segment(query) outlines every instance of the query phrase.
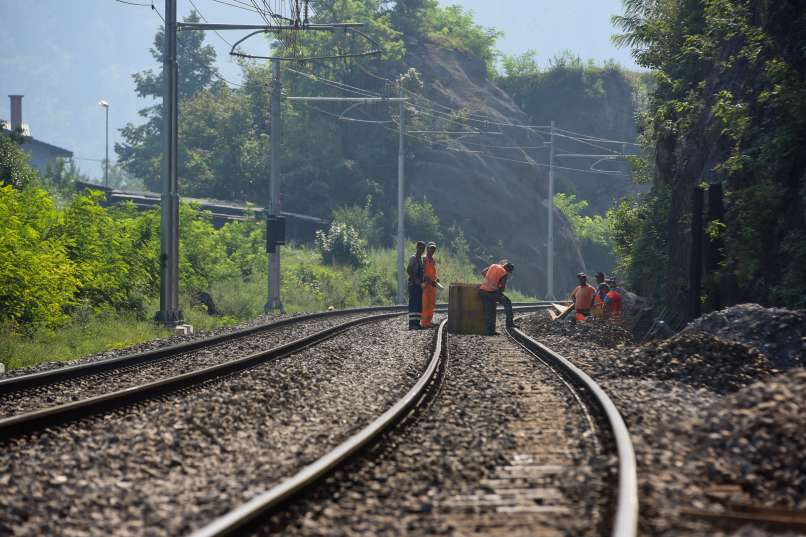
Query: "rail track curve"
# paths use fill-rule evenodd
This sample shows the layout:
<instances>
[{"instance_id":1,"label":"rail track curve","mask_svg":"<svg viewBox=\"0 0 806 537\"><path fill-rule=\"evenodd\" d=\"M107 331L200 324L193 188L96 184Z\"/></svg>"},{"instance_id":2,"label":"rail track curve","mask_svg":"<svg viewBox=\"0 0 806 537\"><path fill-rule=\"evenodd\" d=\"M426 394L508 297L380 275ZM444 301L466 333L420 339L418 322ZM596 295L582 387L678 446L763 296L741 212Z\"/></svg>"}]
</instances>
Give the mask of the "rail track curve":
<instances>
[{"instance_id":1,"label":"rail track curve","mask_svg":"<svg viewBox=\"0 0 806 537\"><path fill-rule=\"evenodd\" d=\"M395 425L405 420L419 402L428 398L429 390L436 390L440 384L439 374L447 361L447 319L438 326L433 354L426 368L417 383L395 404L369 424L326 454L277 485L258 495L205 526L192 533L190 537L223 537L239 534L258 520L289 505L301 494L334 473L349 460L359 457L362 452L385 433L394 430ZM598 407L615 441L618 460L618 487L610 533L611 537L633 537L637 534L638 502L636 465L633 447L627 429L617 409L605 392L587 375L565 358L531 338L518 329L508 329L509 336L528 352L553 369L569 382L581 387L588 402Z\"/></svg>"}]
</instances>

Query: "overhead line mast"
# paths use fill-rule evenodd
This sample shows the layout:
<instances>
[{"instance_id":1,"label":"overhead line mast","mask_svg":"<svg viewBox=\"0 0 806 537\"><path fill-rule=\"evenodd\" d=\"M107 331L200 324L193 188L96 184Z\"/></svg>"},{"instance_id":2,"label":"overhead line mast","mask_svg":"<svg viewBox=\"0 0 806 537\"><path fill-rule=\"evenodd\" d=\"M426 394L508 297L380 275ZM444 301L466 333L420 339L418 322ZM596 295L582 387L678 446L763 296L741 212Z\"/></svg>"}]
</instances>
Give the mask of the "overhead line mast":
<instances>
[{"instance_id":1,"label":"overhead line mast","mask_svg":"<svg viewBox=\"0 0 806 537\"><path fill-rule=\"evenodd\" d=\"M177 0L165 0L165 35L163 53L163 148L160 241L160 309L156 316L157 320L170 327L180 324L184 319L179 306L179 200L177 175L178 163L178 90L177 31L212 30L216 32L230 30L254 30L231 46L230 55L248 58L272 60L272 67L270 197L267 216L267 250L269 266L269 287L266 311L283 310L280 294L280 256L279 245L284 244L285 231L279 205L280 191L281 90L278 62L284 60L298 61L314 59L331 59L375 55L381 52L379 44L360 29L363 23L310 24L308 0L301 10L297 1L292 5L291 18L269 11L271 18L276 24L272 25L266 13L253 3L254 10L267 22L263 25L220 24L177 23ZM342 31L355 34L370 44L369 49L342 54L325 55L312 58L297 57L293 55L297 48L296 33L305 31L324 32ZM290 40L291 55L286 57L249 55L239 51L238 46L254 35L273 32L282 35L295 36Z\"/></svg>"}]
</instances>

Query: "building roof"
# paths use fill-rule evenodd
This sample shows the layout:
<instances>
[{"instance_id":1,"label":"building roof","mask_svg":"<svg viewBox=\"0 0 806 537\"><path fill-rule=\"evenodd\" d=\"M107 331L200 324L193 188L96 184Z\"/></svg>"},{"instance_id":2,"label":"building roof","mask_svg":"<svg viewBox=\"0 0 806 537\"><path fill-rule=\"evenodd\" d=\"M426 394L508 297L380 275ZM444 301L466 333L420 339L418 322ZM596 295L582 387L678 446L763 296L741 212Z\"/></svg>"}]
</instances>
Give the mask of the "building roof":
<instances>
[{"instance_id":1,"label":"building roof","mask_svg":"<svg viewBox=\"0 0 806 537\"><path fill-rule=\"evenodd\" d=\"M28 124L22 123L23 144L23 148L28 144L38 145L47 149L56 154L65 158L73 158L73 152L69 150L48 143L34 138L30 134L30 129ZM9 134L12 132L7 128L3 128L1 132L4 134ZM0 119L0 122L4 122L4 125L10 125L7 121Z\"/></svg>"}]
</instances>

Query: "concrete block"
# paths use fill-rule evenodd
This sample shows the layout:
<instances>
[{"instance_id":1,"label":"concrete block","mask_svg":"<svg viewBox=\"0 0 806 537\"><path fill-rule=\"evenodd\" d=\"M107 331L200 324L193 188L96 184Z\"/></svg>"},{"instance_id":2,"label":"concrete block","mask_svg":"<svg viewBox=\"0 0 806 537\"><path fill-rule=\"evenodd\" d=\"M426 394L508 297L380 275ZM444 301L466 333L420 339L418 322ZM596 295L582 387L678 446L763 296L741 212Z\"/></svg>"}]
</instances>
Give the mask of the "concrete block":
<instances>
[{"instance_id":1,"label":"concrete block","mask_svg":"<svg viewBox=\"0 0 806 537\"><path fill-rule=\"evenodd\" d=\"M177 335L193 335L193 326L188 324L181 324L174 327L174 333Z\"/></svg>"}]
</instances>

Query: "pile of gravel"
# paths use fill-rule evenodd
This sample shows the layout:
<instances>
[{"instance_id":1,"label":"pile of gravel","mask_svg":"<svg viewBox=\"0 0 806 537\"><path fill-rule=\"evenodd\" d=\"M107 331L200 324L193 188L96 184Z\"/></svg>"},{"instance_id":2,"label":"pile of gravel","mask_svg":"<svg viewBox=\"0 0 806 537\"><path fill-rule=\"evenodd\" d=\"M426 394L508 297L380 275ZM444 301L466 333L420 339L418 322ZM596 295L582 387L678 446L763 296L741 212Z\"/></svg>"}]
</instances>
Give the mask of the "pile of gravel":
<instances>
[{"instance_id":1,"label":"pile of gravel","mask_svg":"<svg viewBox=\"0 0 806 537\"><path fill-rule=\"evenodd\" d=\"M712 465L703 465L708 469L710 482L737 484L756 501L802 509L806 506L806 429L803 425L803 417L806 413L806 370L799 369L783 375L777 376L767 382L754 384L709 407L702 417L698 432L702 449L697 450L705 461L713 461Z\"/></svg>"},{"instance_id":2,"label":"pile of gravel","mask_svg":"<svg viewBox=\"0 0 806 537\"><path fill-rule=\"evenodd\" d=\"M772 365L768 358L751 347L737 342L725 340L700 332L688 332L679 334L665 341L649 344L611 357L612 361L607 368L606 377L628 377L651 378L659 380L673 380L697 387L704 387L719 393L729 393L771 376L778 372Z\"/></svg>"},{"instance_id":3,"label":"pile of gravel","mask_svg":"<svg viewBox=\"0 0 806 537\"><path fill-rule=\"evenodd\" d=\"M702 316L691 323L684 329L682 333L704 332L718 335L722 338L740 342L756 348L771 359L776 368L806 367L806 310L790 310L782 308L766 308L756 304L742 304Z\"/></svg>"},{"instance_id":4,"label":"pile of gravel","mask_svg":"<svg viewBox=\"0 0 806 537\"><path fill-rule=\"evenodd\" d=\"M592 320L584 322L573 323L564 321L551 321L542 312L523 318L520 322L523 331L539 339L545 336L561 336L575 341L607 348L613 348L623 345L630 345L634 343L632 335L629 331L615 323L601 320Z\"/></svg>"}]
</instances>

